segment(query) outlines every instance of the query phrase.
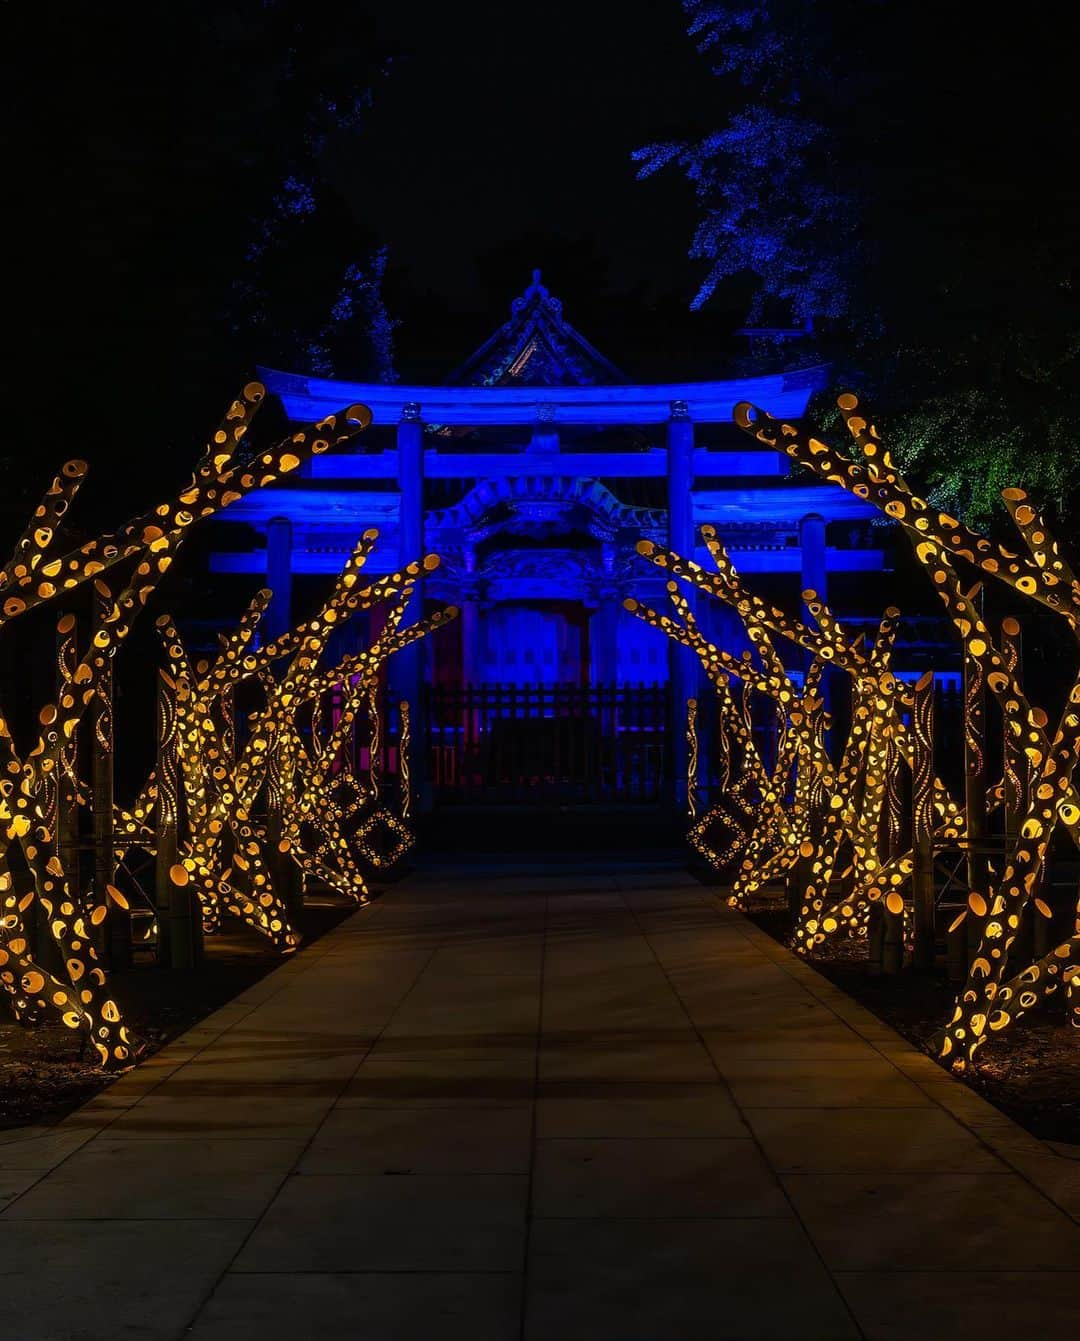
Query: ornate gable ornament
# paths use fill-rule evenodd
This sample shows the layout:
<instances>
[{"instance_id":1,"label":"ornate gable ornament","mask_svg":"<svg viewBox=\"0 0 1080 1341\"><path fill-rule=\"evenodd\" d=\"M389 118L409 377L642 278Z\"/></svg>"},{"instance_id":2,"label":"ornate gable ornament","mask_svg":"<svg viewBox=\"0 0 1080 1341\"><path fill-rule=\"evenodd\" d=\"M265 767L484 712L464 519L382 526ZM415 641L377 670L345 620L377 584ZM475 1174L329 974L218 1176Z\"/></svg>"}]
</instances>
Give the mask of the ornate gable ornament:
<instances>
[{"instance_id":1,"label":"ornate gable ornament","mask_svg":"<svg viewBox=\"0 0 1080 1341\"><path fill-rule=\"evenodd\" d=\"M574 513L581 519L582 528L599 540L613 540L621 531L649 537L665 533L666 511L623 504L601 481L577 477L526 475L513 477L501 477L480 481L457 505L429 513L426 524L427 536L461 533L477 536L547 524L557 531L560 520L564 531Z\"/></svg>"},{"instance_id":2,"label":"ornate gable ornament","mask_svg":"<svg viewBox=\"0 0 1080 1341\"><path fill-rule=\"evenodd\" d=\"M448 380L448 385L491 386L585 386L627 383L627 377L564 319L562 304L541 281L540 270L534 270L531 285L512 302L510 319L468 358Z\"/></svg>"}]
</instances>

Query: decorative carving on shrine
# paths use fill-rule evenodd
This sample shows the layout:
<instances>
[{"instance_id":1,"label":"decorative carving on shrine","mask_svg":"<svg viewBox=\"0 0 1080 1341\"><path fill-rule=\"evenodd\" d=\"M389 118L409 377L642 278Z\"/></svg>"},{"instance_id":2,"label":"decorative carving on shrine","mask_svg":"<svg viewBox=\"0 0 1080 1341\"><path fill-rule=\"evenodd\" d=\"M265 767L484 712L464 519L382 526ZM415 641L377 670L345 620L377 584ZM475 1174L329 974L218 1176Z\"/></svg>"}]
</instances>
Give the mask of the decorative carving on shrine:
<instances>
[{"instance_id":1,"label":"decorative carving on shrine","mask_svg":"<svg viewBox=\"0 0 1080 1341\"><path fill-rule=\"evenodd\" d=\"M561 301L541 282L540 271L534 270L530 284L523 294L512 301L510 318L451 376L450 385L503 386L584 386L624 383L626 376L588 342L565 318Z\"/></svg>"},{"instance_id":2,"label":"decorative carving on shrine","mask_svg":"<svg viewBox=\"0 0 1080 1341\"><path fill-rule=\"evenodd\" d=\"M620 531L638 534L662 534L666 524L666 513L659 509L641 508L623 504L599 479L522 473L483 481L474 486L457 505L430 513L426 524L428 536L460 533L477 540L507 527L506 518L515 516L527 524L530 520L528 509L537 509L534 520L561 520L568 530L568 518L574 517L583 530L603 541L612 541ZM505 514L500 522L500 510Z\"/></svg>"}]
</instances>

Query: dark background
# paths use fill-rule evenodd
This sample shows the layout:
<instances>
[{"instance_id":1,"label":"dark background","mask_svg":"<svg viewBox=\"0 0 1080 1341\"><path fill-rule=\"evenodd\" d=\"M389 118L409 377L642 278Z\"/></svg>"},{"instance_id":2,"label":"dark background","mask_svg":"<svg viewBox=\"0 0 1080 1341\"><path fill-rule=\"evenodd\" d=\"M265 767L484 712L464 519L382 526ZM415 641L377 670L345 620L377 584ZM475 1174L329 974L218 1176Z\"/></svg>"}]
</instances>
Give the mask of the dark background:
<instances>
[{"instance_id":1,"label":"dark background","mask_svg":"<svg viewBox=\"0 0 1080 1341\"><path fill-rule=\"evenodd\" d=\"M702 313L687 310L703 269L685 255L696 212L691 187L674 172L637 183L630 151L664 136L699 136L724 121L733 91L695 50L676 0L622 6L561 0L528 9L488 3L263 4L260 0L224 0L219 4L5 5L8 244L5 263L11 351L4 363L6 501L22 508L62 457L85 454L95 469L84 507L131 507L182 475L221 408L258 362L283 362L274 312L305 318L310 302L324 303L342 256L390 246L385 301L396 320L396 363L403 379L440 379L504 318L537 265L575 324L633 377L720 376L745 349L732 333L746 314L747 285L728 281ZM1075 246L1077 134L1068 39L1058 12L867 2L821 6L830 49L845 72L845 100L835 128L844 160L868 192L862 227L878 256L875 277L895 348L1023 320L1040 301L1041 268ZM330 135L318 154L321 231L283 249L267 282L269 322L260 331L235 320L230 293L252 268L246 258L281 177L305 156L303 121L318 90L371 89L358 132ZM864 367L857 341L825 352L845 367Z\"/></svg>"},{"instance_id":2,"label":"dark background","mask_svg":"<svg viewBox=\"0 0 1080 1341\"><path fill-rule=\"evenodd\" d=\"M611 357L646 368L652 350L667 358L670 329L657 339L657 311L670 321L683 315L695 281L684 250L692 219L690 192L678 182L636 184L629 152L648 137L689 126L714 83L687 39L678 5L648 4L627 24L611 24L612 6L557 3L520 14L503 5L375 4L308 6L301 40L375 89L361 132L329 146L322 164L336 247L390 245L389 307L397 319L398 368L405 378L443 376L501 321L536 265L564 299L568 313L598 343L618 337ZM243 19L260 5L9 6L9 193L19 240L8 265L16 312L14 409L21 432L32 426L53 388L72 410L95 467L122 456L159 471L162 453L205 428L237 383L272 352L243 336L225 340L220 317L261 214L285 170L300 108L276 99L286 41L245 42ZM298 249L274 277L281 287L325 287L318 248ZM736 307L687 322L688 329L726 330L739 319Z\"/></svg>"},{"instance_id":3,"label":"dark background","mask_svg":"<svg viewBox=\"0 0 1080 1341\"><path fill-rule=\"evenodd\" d=\"M704 269L686 255L697 212L692 189L675 171L637 182L631 152L665 137L699 137L723 122L744 90L712 76L674 0L627 6L558 0L529 9L489 3L307 3L224 0L217 4L4 4L6 184L4 415L0 527L12 541L55 468L71 455L89 458L93 473L72 513L72 529L98 533L181 482L222 410L260 362L303 369L281 333L324 312L344 260L389 246L384 298L396 321L396 367L403 380L440 380L500 323L536 265L581 331L631 375L642 379L720 377L747 353L735 331L746 315L750 283L727 281L702 312L688 310ZM892 351L953 343L988 352L971 381L998 386L1026 324L1049 328L1076 360L1075 290L1061 280L1077 241L1077 135L1071 41L1058 12L837 0L823 6L821 97L842 162L864 192L860 229L875 257L872 302L889 314L884 339L873 349L855 331L835 332L789 358L833 360L838 377L866 378L887 396ZM264 273L250 258L276 192L292 170L311 175L319 187L318 227L285 237ZM180 614L215 602L199 571L213 528L198 531L158 600ZM311 115L321 96L338 106L370 90L355 130L328 129ZM0 655L28 702L51 667L22 662L7 639ZM962 474L984 468L968 441L944 435L932 446ZM933 606L926 584L897 577L906 610ZM157 660L153 628L137 625L128 659ZM262 325L237 312L236 286L265 299ZM365 374L359 339L354 367L346 346L340 373Z\"/></svg>"}]
</instances>

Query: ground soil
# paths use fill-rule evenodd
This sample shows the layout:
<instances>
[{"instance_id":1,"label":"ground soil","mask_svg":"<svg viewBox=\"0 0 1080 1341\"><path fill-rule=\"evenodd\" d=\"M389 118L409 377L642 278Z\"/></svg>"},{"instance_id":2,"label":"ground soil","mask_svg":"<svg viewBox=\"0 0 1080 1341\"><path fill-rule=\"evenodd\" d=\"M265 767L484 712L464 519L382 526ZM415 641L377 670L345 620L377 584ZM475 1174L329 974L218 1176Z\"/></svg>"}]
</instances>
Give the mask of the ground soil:
<instances>
[{"instance_id":1,"label":"ground soil","mask_svg":"<svg viewBox=\"0 0 1080 1341\"><path fill-rule=\"evenodd\" d=\"M152 1053L252 985L283 962L265 939L238 922L226 921L220 933L206 939L205 959L197 969L184 971L158 969L149 955L140 955L131 972L112 974L110 981L127 1023L144 1048L143 1056ZM57 1022L28 1030L13 1022L7 1012L0 1012L0 1129L57 1120L107 1086L110 1078L97 1069L84 1049L80 1036ZM299 927L307 944L317 939L356 908L350 901L321 895L307 901Z\"/></svg>"},{"instance_id":2,"label":"ground soil","mask_svg":"<svg viewBox=\"0 0 1080 1341\"><path fill-rule=\"evenodd\" d=\"M1080 1144L1080 1040L1066 1020L1063 998L1025 1017L1014 1029L986 1044L979 1056L978 1068L964 1079L970 1087L1040 1139ZM865 944L850 941L837 944L828 956L813 959L814 967L924 1052L931 1036L952 1013L955 990L943 972L871 977L867 971ZM790 939L790 919L786 908L769 899L753 904L748 914L761 928L785 945Z\"/></svg>"}]
</instances>

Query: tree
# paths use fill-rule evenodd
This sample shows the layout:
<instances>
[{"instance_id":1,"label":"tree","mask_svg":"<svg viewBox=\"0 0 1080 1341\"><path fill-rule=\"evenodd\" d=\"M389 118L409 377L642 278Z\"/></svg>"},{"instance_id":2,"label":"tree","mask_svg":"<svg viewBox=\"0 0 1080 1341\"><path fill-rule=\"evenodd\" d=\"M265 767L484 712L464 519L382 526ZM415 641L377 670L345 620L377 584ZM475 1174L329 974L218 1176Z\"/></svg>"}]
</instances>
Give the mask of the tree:
<instances>
[{"instance_id":1,"label":"tree","mask_svg":"<svg viewBox=\"0 0 1080 1341\"><path fill-rule=\"evenodd\" d=\"M257 342L261 360L324 376L345 375L393 382L393 333L397 324L386 310L383 289L389 254L387 246L366 245L341 191L344 175L356 172L357 150L373 102L375 81L388 75L390 63L374 55L369 27L292 0L272 0L275 21L267 35L271 46L281 50L276 64L270 57L274 99L285 112L274 120L280 137L268 164L277 178L263 183L262 210L251 220L249 241L231 291L229 309L233 332L246 343ZM356 53L364 39L370 44L365 58L357 61Z\"/></svg>"},{"instance_id":2,"label":"tree","mask_svg":"<svg viewBox=\"0 0 1080 1341\"><path fill-rule=\"evenodd\" d=\"M805 322L850 316L857 258L857 194L838 170L835 138L829 129L844 88L812 0L737 0L729 5L712 0L683 0L692 37L734 99L723 125L699 137L656 142L634 152L642 179L672 164L693 184L701 212L689 255L709 265L691 306L698 308L708 301L722 282L748 272L756 281L749 319Z\"/></svg>"},{"instance_id":3,"label":"tree","mask_svg":"<svg viewBox=\"0 0 1080 1341\"><path fill-rule=\"evenodd\" d=\"M831 0L683 0L691 35L718 75L724 118L719 129L638 150L641 177L671 163L693 183L702 212L689 254L710 264L694 304L707 302L721 283L746 271L755 279L750 321L814 321L816 338L799 353L831 361L835 379L864 392L886 423L900 463L930 487L937 499L980 523L1001 514L999 488L1022 482L1049 513L1070 507L1080 480L1073 444L1080 438L1080 307L1077 302L1075 248L1079 201L1069 168L1080 146L1068 88L1055 66L1056 35L1034 14L1022 25L996 26L964 3L936 11L932 35L904 6Z\"/></svg>"}]
</instances>

